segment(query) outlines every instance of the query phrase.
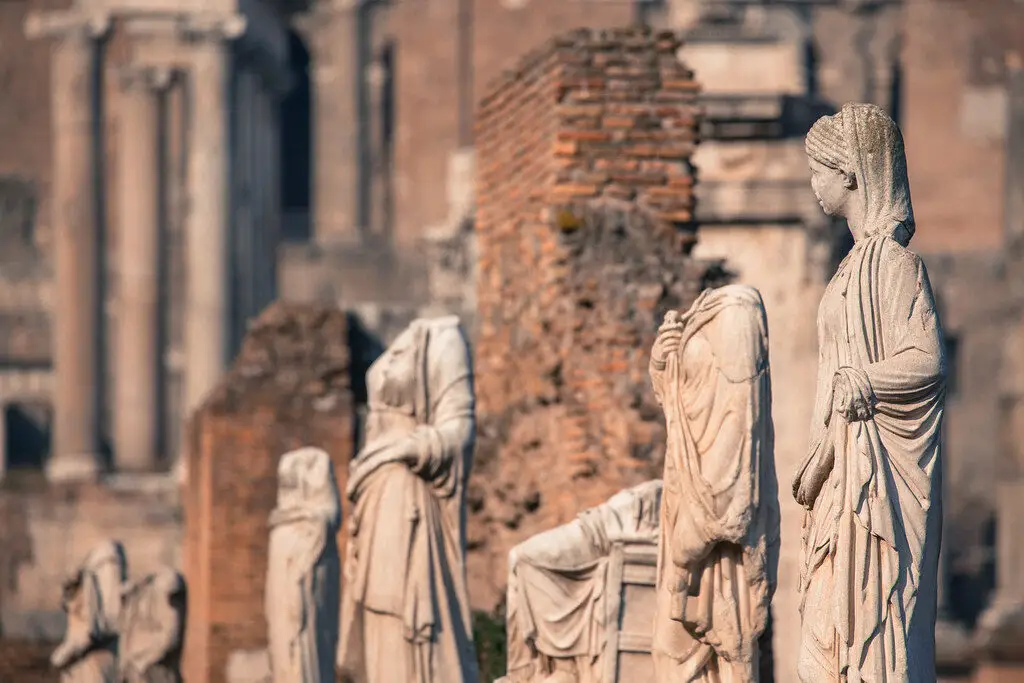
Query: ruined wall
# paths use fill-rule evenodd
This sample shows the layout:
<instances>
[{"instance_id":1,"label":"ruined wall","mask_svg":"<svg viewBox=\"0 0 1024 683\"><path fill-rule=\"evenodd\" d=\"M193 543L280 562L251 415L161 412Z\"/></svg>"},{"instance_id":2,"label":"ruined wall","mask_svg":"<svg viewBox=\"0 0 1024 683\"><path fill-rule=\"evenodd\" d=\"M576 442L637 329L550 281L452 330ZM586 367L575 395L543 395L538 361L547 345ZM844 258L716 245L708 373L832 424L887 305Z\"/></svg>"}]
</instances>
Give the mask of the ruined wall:
<instances>
[{"instance_id":1,"label":"ruined wall","mask_svg":"<svg viewBox=\"0 0 1024 683\"><path fill-rule=\"evenodd\" d=\"M314 63L324 63L326 71L351 70L351 75L322 77L362 80L368 71L366 61L390 46L393 69L392 241L387 254L363 244L345 251L334 244L322 251L290 248L281 251L281 297L297 301L329 300L358 313L368 328L386 343L391 339L393 326L376 327L374 321L381 318L411 319L417 315L459 314L468 333L473 335L473 296L455 292L476 282L470 268L446 265L445 260L475 260L472 234L458 229L459 220L472 217L471 209L460 216L461 195L472 194L473 170L465 171L463 160L473 156L472 111L488 83L516 61L527 49L566 31L581 27L605 28L629 24L635 10L631 2L543 2L536 0L446 0L366 4L362 14L340 20L337 9L330 20L317 22L322 34L311 42ZM329 166L329 173L340 182L354 184L361 162L369 168L373 162L354 153L317 154L314 163ZM355 134L372 138L383 116L370 113L367 130ZM347 126L355 118L355 104L346 102L353 110L329 113ZM379 210L371 219L373 232L384 232ZM341 222L355 222L354 201L344 208L353 215ZM382 189L377 187L372 201L377 212ZM466 107L469 120L460 122L460 106ZM350 38L354 29L368 45Z\"/></svg>"},{"instance_id":2,"label":"ruined wall","mask_svg":"<svg viewBox=\"0 0 1024 683\"><path fill-rule=\"evenodd\" d=\"M263 607L268 541L267 520L276 503L277 467L281 454L306 445L324 448L332 457L339 486L343 492L354 439L347 315L335 309L275 304L255 321L232 368L192 420L188 453L184 540L185 572L189 585L189 617L184 678L195 683L224 683L230 655L266 647L266 623ZM344 535L339 531L339 546L344 550Z\"/></svg>"},{"instance_id":3,"label":"ruined wall","mask_svg":"<svg viewBox=\"0 0 1024 683\"><path fill-rule=\"evenodd\" d=\"M443 221L448 213L445 188L449 156L471 141L459 141L458 105L461 90L468 86L470 101L474 103L486 92L487 85L513 64L526 50L564 32L580 27L605 28L629 24L633 10L631 3L551 2L511 0L451 0L443 2L393 4L377 29L381 40L393 40L396 46L397 145L395 149L396 241L413 246L426 229ZM472 23L468 33L469 55L458 54L459 6L463 4Z\"/></svg>"},{"instance_id":4,"label":"ruined wall","mask_svg":"<svg viewBox=\"0 0 1024 683\"><path fill-rule=\"evenodd\" d=\"M533 534L569 520L624 487L660 474L664 439L663 419L647 378L648 352L665 309L687 307L716 268L687 256L692 243L693 175L688 160L694 148L698 113L694 101L698 88L691 72L675 59L676 38L636 29L570 32L523 58L518 68L493 84L481 102L477 125L478 185L476 224L479 258L476 364L479 439L470 490L469 567L472 598L477 606L490 609L504 592L509 547Z\"/></svg>"}]
</instances>

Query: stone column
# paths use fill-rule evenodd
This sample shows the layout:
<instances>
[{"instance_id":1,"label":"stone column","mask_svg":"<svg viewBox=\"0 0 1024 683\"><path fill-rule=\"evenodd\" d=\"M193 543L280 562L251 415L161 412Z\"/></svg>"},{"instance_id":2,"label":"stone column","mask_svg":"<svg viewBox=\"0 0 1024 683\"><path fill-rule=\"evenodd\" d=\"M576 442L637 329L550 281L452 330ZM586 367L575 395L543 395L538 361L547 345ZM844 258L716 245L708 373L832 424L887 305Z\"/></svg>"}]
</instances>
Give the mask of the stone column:
<instances>
[{"instance_id":1,"label":"stone column","mask_svg":"<svg viewBox=\"0 0 1024 683\"><path fill-rule=\"evenodd\" d=\"M281 240L283 215L282 200L282 190L280 106L281 99L286 91L286 83L282 87L272 90L268 106L269 127L272 132L272 142L269 147L268 154L269 182L270 190L268 194L270 219L265 237L269 261L268 301L274 301L278 295L278 249Z\"/></svg>"},{"instance_id":2,"label":"stone column","mask_svg":"<svg viewBox=\"0 0 1024 683\"><path fill-rule=\"evenodd\" d=\"M159 396L161 388L160 357L160 214L161 175L159 167L159 118L160 92L170 85L170 70L147 67L130 66L120 73L123 90L120 145L119 188L121 226L118 242L118 261L119 283L117 316L114 431L115 459L118 469L124 471L152 471L157 467L161 416Z\"/></svg>"},{"instance_id":3,"label":"stone column","mask_svg":"<svg viewBox=\"0 0 1024 683\"><path fill-rule=\"evenodd\" d=\"M257 94L255 110L256 124L256 157L257 218L254 231L254 297L257 316L270 302L271 287L269 280L273 276L268 245L268 236L273 218L272 213L272 196L271 179L273 175L271 152L271 147L276 141L276 132L271 128L270 117L271 95L266 83L261 81Z\"/></svg>"},{"instance_id":4,"label":"stone column","mask_svg":"<svg viewBox=\"0 0 1024 683\"><path fill-rule=\"evenodd\" d=\"M98 110L98 41L109 27L106 18L87 17L70 11L29 17L25 28L29 37L49 37L57 39L51 58L51 107L53 144L52 221L55 279L53 321L54 423L53 451L47 464L47 477L54 481L88 480L97 476L100 464L101 358L100 345L100 281L98 247L100 237L95 127Z\"/></svg>"},{"instance_id":5,"label":"stone column","mask_svg":"<svg viewBox=\"0 0 1024 683\"><path fill-rule=\"evenodd\" d=\"M229 40L239 37L245 29L244 18L234 17L206 26L191 27L192 53L190 76L187 185L188 211L186 230L186 268L187 272L185 338L185 414L190 416L220 379L229 361L230 326L229 215L229 145L228 128L230 100L228 94L231 64Z\"/></svg>"},{"instance_id":6,"label":"stone column","mask_svg":"<svg viewBox=\"0 0 1024 683\"><path fill-rule=\"evenodd\" d=\"M312 175L312 216L315 239L318 243L352 245L359 241L357 218L359 166L359 151L357 105L357 90L361 76L355 55L357 38L357 3L353 0L344 0L316 9L297 23L310 52L312 125L311 146L314 151Z\"/></svg>"},{"instance_id":7,"label":"stone column","mask_svg":"<svg viewBox=\"0 0 1024 683\"><path fill-rule=\"evenodd\" d=\"M234 150L234 160L232 172L233 188L232 245L230 260L232 276L232 348L239 348L245 330L245 321L251 313L251 293L250 279L252 268L250 248L253 226L254 189L252 184L253 168L253 96L254 76L248 68L239 68L234 77L235 119L233 124Z\"/></svg>"}]
</instances>

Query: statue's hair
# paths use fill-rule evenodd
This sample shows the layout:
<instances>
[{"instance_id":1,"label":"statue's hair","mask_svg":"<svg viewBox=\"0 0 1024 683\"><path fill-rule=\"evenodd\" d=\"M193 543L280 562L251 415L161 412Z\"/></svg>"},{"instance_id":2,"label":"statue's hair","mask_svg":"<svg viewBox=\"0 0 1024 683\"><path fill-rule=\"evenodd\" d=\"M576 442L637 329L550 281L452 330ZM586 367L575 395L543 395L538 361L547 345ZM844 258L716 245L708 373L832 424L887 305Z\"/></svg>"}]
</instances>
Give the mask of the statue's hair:
<instances>
[{"instance_id":1,"label":"statue's hair","mask_svg":"<svg viewBox=\"0 0 1024 683\"><path fill-rule=\"evenodd\" d=\"M849 171L849 153L844 132L843 118L844 110L832 115L827 115L820 118L813 124L805 139L805 150L809 157L831 168L842 171Z\"/></svg>"}]
</instances>

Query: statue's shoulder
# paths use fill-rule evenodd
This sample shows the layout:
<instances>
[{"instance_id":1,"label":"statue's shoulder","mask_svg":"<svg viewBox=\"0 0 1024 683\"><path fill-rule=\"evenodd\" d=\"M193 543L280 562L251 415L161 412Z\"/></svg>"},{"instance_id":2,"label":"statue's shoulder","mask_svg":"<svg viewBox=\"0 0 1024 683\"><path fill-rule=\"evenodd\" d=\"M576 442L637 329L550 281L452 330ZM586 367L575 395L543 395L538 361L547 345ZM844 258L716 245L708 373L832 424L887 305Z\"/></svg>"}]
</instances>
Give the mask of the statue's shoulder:
<instances>
[{"instance_id":1,"label":"statue's shoulder","mask_svg":"<svg viewBox=\"0 0 1024 683\"><path fill-rule=\"evenodd\" d=\"M924 264L919 255L903 245L892 236L879 237L879 247L883 261L891 264L898 265L901 269L916 270L920 268L924 268Z\"/></svg>"}]
</instances>

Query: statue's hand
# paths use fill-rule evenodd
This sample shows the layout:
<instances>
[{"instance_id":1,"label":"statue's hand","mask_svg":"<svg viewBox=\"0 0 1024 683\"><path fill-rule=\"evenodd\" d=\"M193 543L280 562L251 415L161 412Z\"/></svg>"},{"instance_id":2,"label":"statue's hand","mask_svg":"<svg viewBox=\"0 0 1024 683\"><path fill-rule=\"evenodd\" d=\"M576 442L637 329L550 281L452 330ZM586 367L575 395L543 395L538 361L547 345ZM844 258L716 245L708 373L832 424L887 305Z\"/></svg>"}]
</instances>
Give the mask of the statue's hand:
<instances>
[{"instance_id":1,"label":"statue's hand","mask_svg":"<svg viewBox=\"0 0 1024 683\"><path fill-rule=\"evenodd\" d=\"M804 470L793 481L793 495L797 502L806 509L812 509L817 498L828 479L834 466L835 453L834 446L830 439L826 439L820 446L825 449L819 454L812 458Z\"/></svg>"},{"instance_id":2,"label":"statue's hand","mask_svg":"<svg viewBox=\"0 0 1024 683\"><path fill-rule=\"evenodd\" d=\"M670 323L666 320L659 329L656 339L652 347L651 356L652 362L658 366L663 366L670 354L677 352L681 341L682 333L682 324L677 322Z\"/></svg>"},{"instance_id":3,"label":"statue's hand","mask_svg":"<svg viewBox=\"0 0 1024 683\"><path fill-rule=\"evenodd\" d=\"M832 414L840 413L848 422L867 421L874 415L875 401L873 394L869 388L865 389L853 381L842 367L833 377L832 388L831 408L825 424L830 424Z\"/></svg>"}]
</instances>

